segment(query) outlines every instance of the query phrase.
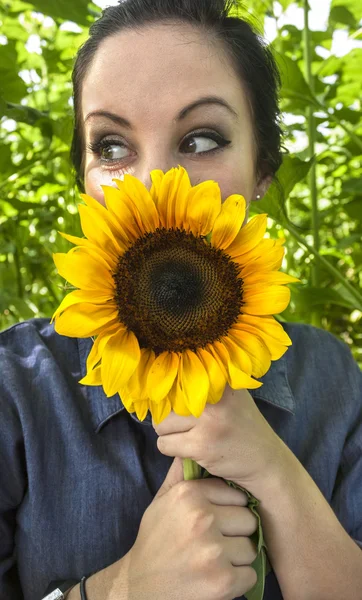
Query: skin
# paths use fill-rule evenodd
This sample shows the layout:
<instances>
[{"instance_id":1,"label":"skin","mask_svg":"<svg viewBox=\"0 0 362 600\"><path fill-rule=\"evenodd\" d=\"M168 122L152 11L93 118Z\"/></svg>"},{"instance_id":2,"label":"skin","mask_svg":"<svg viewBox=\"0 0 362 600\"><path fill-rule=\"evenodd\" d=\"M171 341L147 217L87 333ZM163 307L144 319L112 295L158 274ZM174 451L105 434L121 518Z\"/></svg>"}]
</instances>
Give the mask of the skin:
<instances>
[{"instance_id":1,"label":"skin","mask_svg":"<svg viewBox=\"0 0 362 600\"><path fill-rule=\"evenodd\" d=\"M257 178L255 166L256 150L251 113L245 89L219 42L213 41L195 27L187 24L158 23L135 31L124 31L103 41L96 54L84 81L82 91L82 113L84 124L85 155L84 159L85 187L87 193L104 203L101 184L114 185L111 178L122 178L127 172L137 177L149 188L151 170L156 168L165 171L180 164L188 170L192 185L211 179L218 181L223 201L233 193L243 194L248 204L258 195L264 195L271 178ZM87 147L97 136L115 141L107 155L115 160L107 162ZM231 143L215 152L202 153L219 147L217 142L199 134L185 142L185 137L199 129L219 133ZM203 104L191 110L180 120L176 118L183 109L201 98L217 96L229 104L232 110L217 104ZM96 111L107 111L130 121L131 129L102 116L88 116Z\"/></svg>"}]
</instances>

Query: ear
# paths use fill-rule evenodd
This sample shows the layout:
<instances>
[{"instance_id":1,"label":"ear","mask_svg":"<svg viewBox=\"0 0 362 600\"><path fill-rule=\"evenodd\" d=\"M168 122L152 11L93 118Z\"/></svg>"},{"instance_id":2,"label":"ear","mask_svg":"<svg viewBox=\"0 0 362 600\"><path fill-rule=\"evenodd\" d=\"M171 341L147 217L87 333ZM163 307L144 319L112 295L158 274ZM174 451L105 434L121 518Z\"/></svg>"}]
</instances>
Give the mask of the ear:
<instances>
[{"instance_id":1,"label":"ear","mask_svg":"<svg viewBox=\"0 0 362 600\"><path fill-rule=\"evenodd\" d=\"M262 198L263 198L268 190L273 180L273 176L269 174L262 177L258 182L254 189L252 200L258 200Z\"/></svg>"}]
</instances>

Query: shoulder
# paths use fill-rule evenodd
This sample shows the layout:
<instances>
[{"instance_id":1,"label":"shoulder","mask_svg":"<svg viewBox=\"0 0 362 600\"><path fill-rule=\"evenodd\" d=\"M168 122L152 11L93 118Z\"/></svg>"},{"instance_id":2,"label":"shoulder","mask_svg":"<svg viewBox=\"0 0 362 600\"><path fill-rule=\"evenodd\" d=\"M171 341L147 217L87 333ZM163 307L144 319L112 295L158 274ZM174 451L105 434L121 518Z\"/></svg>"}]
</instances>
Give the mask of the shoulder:
<instances>
[{"instance_id":1,"label":"shoulder","mask_svg":"<svg viewBox=\"0 0 362 600\"><path fill-rule=\"evenodd\" d=\"M34 318L14 325L0 332L0 354L4 360L7 356L16 357L26 359L31 356L37 355L42 348L47 349L49 353L56 353L68 349L76 348L77 340L73 338L69 338L60 335L55 332L53 323L52 325L49 319L43 318Z\"/></svg>"},{"instance_id":2,"label":"shoulder","mask_svg":"<svg viewBox=\"0 0 362 600\"><path fill-rule=\"evenodd\" d=\"M45 318L35 318L15 324L8 328L0 332L0 351L9 350L22 353L23 350L28 348L37 340L43 339L44 341L49 338L56 335L52 324L50 324L50 320Z\"/></svg>"},{"instance_id":3,"label":"shoulder","mask_svg":"<svg viewBox=\"0 0 362 600\"><path fill-rule=\"evenodd\" d=\"M339 339L332 333L314 326L300 323L282 323L283 327L288 334L292 341L292 346L288 348L285 357L288 382L295 395L301 395L313 405L330 409L333 405L334 410L347 418L353 419L360 413L362 406L362 373L347 344Z\"/></svg>"},{"instance_id":4,"label":"shoulder","mask_svg":"<svg viewBox=\"0 0 362 600\"><path fill-rule=\"evenodd\" d=\"M2 374L0 384L2 396L16 398L28 395L45 386L55 385L60 378L76 370L79 363L78 339L70 338L57 334L49 319L37 318L16 324L0 333L0 358Z\"/></svg>"},{"instance_id":5,"label":"shoulder","mask_svg":"<svg viewBox=\"0 0 362 600\"><path fill-rule=\"evenodd\" d=\"M283 327L288 334L292 341L292 345L288 350L286 354L287 361L289 366L298 366L300 370L305 369L317 370L322 373L327 372L332 372L336 374L346 370L351 370L356 373L360 372L358 366L353 357L347 344L341 340L337 338L334 334L322 329L308 324L296 323L282 323Z\"/></svg>"}]
</instances>

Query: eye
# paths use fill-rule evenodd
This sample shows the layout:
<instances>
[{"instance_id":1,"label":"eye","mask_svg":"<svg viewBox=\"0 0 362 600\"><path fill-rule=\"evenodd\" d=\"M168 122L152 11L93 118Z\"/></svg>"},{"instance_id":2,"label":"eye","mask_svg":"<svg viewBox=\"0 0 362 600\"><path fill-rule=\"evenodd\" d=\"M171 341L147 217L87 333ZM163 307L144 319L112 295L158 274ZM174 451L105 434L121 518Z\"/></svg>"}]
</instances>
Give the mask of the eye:
<instances>
[{"instance_id":1,"label":"eye","mask_svg":"<svg viewBox=\"0 0 362 600\"><path fill-rule=\"evenodd\" d=\"M102 147L100 154L101 158L105 160L118 160L123 158L127 155L127 151L126 147L118 143L117 144L113 143L107 143Z\"/></svg>"},{"instance_id":2,"label":"eye","mask_svg":"<svg viewBox=\"0 0 362 600\"><path fill-rule=\"evenodd\" d=\"M102 139L102 140L91 143L88 146L92 153L98 155L101 160L105 163L109 163L118 161L123 159L128 156L129 150L123 143L118 140Z\"/></svg>"},{"instance_id":3,"label":"eye","mask_svg":"<svg viewBox=\"0 0 362 600\"><path fill-rule=\"evenodd\" d=\"M223 147L229 144L230 142L215 132L208 132L196 132L192 134L185 138L181 145L181 150L183 153L194 154L204 154L219 150Z\"/></svg>"}]
</instances>

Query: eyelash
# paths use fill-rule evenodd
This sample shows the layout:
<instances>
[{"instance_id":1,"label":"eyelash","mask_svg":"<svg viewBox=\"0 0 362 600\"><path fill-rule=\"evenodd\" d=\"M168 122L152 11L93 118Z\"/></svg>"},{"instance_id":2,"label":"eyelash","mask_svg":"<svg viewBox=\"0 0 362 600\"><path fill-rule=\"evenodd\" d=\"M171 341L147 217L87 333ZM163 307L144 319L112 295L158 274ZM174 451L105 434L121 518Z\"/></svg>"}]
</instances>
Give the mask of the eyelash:
<instances>
[{"instance_id":1,"label":"eyelash","mask_svg":"<svg viewBox=\"0 0 362 600\"><path fill-rule=\"evenodd\" d=\"M218 152L231 143L231 141L216 133L205 130L202 130L191 133L182 140L182 144L185 143L190 139L198 137L205 137L219 143L218 147L206 151L190 153L184 153L187 154L191 154L197 156L209 155ZM88 148L92 153L100 157L100 161L105 164L110 164L118 162L128 158L127 156L121 159L107 159L101 156L102 151L113 145L128 147L118 139L106 138L108 139L100 139L89 143Z\"/></svg>"}]
</instances>

